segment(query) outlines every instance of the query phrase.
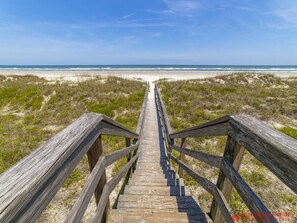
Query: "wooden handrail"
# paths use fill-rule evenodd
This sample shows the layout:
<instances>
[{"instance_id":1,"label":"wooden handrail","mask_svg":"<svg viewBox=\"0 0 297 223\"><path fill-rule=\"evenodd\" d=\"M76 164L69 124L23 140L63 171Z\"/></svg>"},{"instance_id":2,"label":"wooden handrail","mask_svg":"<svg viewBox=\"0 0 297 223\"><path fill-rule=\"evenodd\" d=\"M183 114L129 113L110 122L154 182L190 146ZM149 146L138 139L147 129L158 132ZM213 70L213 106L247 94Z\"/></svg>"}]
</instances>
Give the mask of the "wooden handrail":
<instances>
[{"instance_id":1,"label":"wooden handrail","mask_svg":"<svg viewBox=\"0 0 297 223\"><path fill-rule=\"evenodd\" d=\"M212 183L212 182L205 178L201 176L189 167L184 163L176 158L170 154L169 156L171 156L171 159L181 166L188 174L206 190L211 194L213 195L216 201L219 205L219 207L223 214L226 221L228 222L232 222L232 217L230 213L231 209L228 204L224 197L215 184Z\"/></svg>"},{"instance_id":2,"label":"wooden handrail","mask_svg":"<svg viewBox=\"0 0 297 223\"><path fill-rule=\"evenodd\" d=\"M227 135L227 132L230 127L229 122L230 116L224 116L224 117L211 121L207 122L203 124L185 129L181 131L175 132L171 134L169 133L171 138L188 138L192 137L209 136L223 136Z\"/></svg>"},{"instance_id":3,"label":"wooden handrail","mask_svg":"<svg viewBox=\"0 0 297 223\"><path fill-rule=\"evenodd\" d=\"M252 190L239 174L233 167L231 163L224 157L214 155L188 149L175 146L171 147L177 151L181 152L189 156L205 163L213 167L216 167L222 170L227 177L235 187L246 204L253 213L261 213L268 218L266 222L271 222L271 217L269 211L256 194ZM177 159L172 157L173 160L179 164L182 163ZM199 184L207 190L208 190L207 185ZM189 173L188 169L185 169L185 164L182 164L183 168ZM260 216L262 222L265 217ZM218 205L219 203L216 198L215 199ZM205 177L204 180L208 180ZM220 190L217 187L216 190ZM210 186L215 186L214 184ZM218 206L222 209L222 207Z\"/></svg>"},{"instance_id":4,"label":"wooden handrail","mask_svg":"<svg viewBox=\"0 0 297 223\"><path fill-rule=\"evenodd\" d=\"M19 222L34 221L46 207L67 178L86 153L96 141L100 135L109 135L125 137L138 138L138 134L131 131L107 117L103 115L94 113L86 113L78 119L44 144L1 175L0 176L0 222ZM134 151L138 146L131 146L133 147L118 152L125 155L130 151ZM113 157L109 156L107 165Z\"/></svg>"},{"instance_id":5,"label":"wooden handrail","mask_svg":"<svg viewBox=\"0 0 297 223\"><path fill-rule=\"evenodd\" d=\"M96 213L100 212L100 220L95 218L94 221L105 221L107 215L109 204L108 198L104 194L109 194L124 175L130 170L137 160L138 156L138 144L139 134L142 128L147 98L148 84L140 117L138 122L137 133L126 128L112 119L104 115L95 113L86 113L34 151L2 174L0 176L0 222L34 222L40 215L47 206L85 154L87 154L91 173L84 188L71 212L72 216L67 219L67 222L78 222L82 217L93 193L95 193L96 202L98 206ZM126 148L117 151L103 156L103 151L101 139L101 135L124 137L126 140ZM105 167L113 163L123 157L128 157L128 162L116 177L107 182L105 171ZM99 207L103 202L105 207ZM129 146L132 141L133 145Z\"/></svg>"},{"instance_id":6,"label":"wooden handrail","mask_svg":"<svg viewBox=\"0 0 297 223\"><path fill-rule=\"evenodd\" d=\"M104 168L113 163L119 159L126 156L129 152L128 151L132 152L139 147L135 145L113 153L100 157L94 169L88 179L80 195L71 210L67 217L66 222L72 223L76 222L80 222L87 208L88 203L89 203L93 193L101 178L103 173ZM106 205L108 196L123 177L125 173L127 173L129 169L138 157L137 153L122 169L117 175L117 176L110 180L104 187L106 192L102 194L98 206L98 216L93 218L95 222L101 222L103 216L104 208Z\"/></svg>"},{"instance_id":7,"label":"wooden handrail","mask_svg":"<svg viewBox=\"0 0 297 223\"><path fill-rule=\"evenodd\" d=\"M171 126L168 118L166 109L159 90L157 84L155 85L155 89L157 100L157 104L159 101L159 106L157 107L161 109L160 110L163 120L164 118L164 123L167 131L169 135L170 134L172 133L172 128Z\"/></svg>"},{"instance_id":8,"label":"wooden handrail","mask_svg":"<svg viewBox=\"0 0 297 223\"><path fill-rule=\"evenodd\" d=\"M294 139L270 127L264 123L250 116L242 116L231 116L229 121L231 128L227 133L245 148L279 178L289 187L297 194L297 140Z\"/></svg>"},{"instance_id":9,"label":"wooden handrail","mask_svg":"<svg viewBox=\"0 0 297 223\"><path fill-rule=\"evenodd\" d=\"M242 146L246 149L297 194L297 140L287 136L273 129L262 122L250 116L243 115L231 116L227 116L196 126L172 133L167 132L166 125L171 126L167 122L167 114L163 112L165 109L159 90L156 86L156 97L160 102L156 104L160 107L158 109L161 113L160 118L164 119L165 127L163 130L165 143L173 142L174 139L181 138L183 143L185 142L186 138L208 136L228 136L225 152L223 157L192 150L173 144L167 144L170 148L168 154L169 157L178 164L180 168L184 170L203 187L214 196L210 217L216 222L222 222L222 218L217 207L220 209L226 221L230 221L225 212L224 204L214 194L214 188L210 189L211 187L215 187L215 191L224 195L228 202L232 186L233 185L258 222L277 222L273 215L269 211L256 194L252 190L239 174L238 171L243 154ZM209 184L206 178L201 177L187 166L183 161L178 159L172 155L171 150L175 150L183 154L206 163L211 166L219 168L220 172L217 185ZM226 177L230 182L226 181Z\"/></svg>"},{"instance_id":10,"label":"wooden handrail","mask_svg":"<svg viewBox=\"0 0 297 223\"><path fill-rule=\"evenodd\" d=\"M113 191L115 187L120 181L132 166L136 161L138 157L138 154L136 154L121 170L116 176L105 185L102 195L102 199L100 199L100 201L98 205L94 216L92 220L92 223L100 223L102 222L102 218L104 214L104 207L106 206L106 202L108 199L109 194Z\"/></svg>"},{"instance_id":11,"label":"wooden handrail","mask_svg":"<svg viewBox=\"0 0 297 223\"><path fill-rule=\"evenodd\" d=\"M145 114L146 114L146 110L148 97L149 88L150 88L148 81L146 84L146 89L144 98L141 110L140 117L139 116L137 127L136 132L140 137L141 135L141 131L143 126Z\"/></svg>"}]
</instances>

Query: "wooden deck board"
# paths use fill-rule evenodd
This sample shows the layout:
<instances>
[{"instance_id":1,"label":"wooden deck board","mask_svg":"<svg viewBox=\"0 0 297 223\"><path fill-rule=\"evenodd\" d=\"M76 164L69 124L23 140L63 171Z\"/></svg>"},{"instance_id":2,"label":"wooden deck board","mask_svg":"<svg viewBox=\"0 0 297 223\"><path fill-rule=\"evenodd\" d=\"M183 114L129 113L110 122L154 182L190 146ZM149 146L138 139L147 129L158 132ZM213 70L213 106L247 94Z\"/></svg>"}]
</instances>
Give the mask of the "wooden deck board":
<instances>
[{"instance_id":1,"label":"wooden deck board","mask_svg":"<svg viewBox=\"0 0 297 223\"><path fill-rule=\"evenodd\" d=\"M152 89L148 96L147 108L144 121L144 127L141 137L139 149L140 153L136 169L125 188L124 195L120 195L117 205L117 209L112 210L110 215L109 222L158 222L178 223L185 222L207 222L205 215L200 208L196 201L192 198L188 188L184 187L183 180L178 178L175 172L169 169L164 149L160 147L159 136L159 131L154 94Z\"/></svg>"}]
</instances>

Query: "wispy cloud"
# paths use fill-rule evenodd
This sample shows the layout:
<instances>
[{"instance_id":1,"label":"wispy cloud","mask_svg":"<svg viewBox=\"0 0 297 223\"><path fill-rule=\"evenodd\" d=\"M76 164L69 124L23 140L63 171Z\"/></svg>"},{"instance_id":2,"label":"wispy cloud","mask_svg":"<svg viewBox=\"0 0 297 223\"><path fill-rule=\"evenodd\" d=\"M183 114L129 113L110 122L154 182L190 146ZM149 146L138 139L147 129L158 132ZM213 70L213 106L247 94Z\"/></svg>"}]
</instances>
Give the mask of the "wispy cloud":
<instances>
[{"instance_id":1,"label":"wispy cloud","mask_svg":"<svg viewBox=\"0 0 297 223\"><path fill-rule=\"evenodd\" d=\"M286 10L277 10L273 13L277 16L285 21L285 22L297 25L297 15L296 11L297 9L290 9Z\"/></svg>"},{"instance_id":2,"label":"wispy cloud","mask_svg":"<svg viewBox=\"0 0 297 223\"><path fill-rule=\"evenodd\" d=\"M133 13L128 14L122 17L123 20L125 20L129 18L134 16L136 13L137 12L133 12Z\"/></svg>"},{"instance_id":3,"label":"wispy cloud","mask_svg":"<svg viewBox=\"0 0 297 223\"><path fill-rule=\"evenodd\" d=\"M199 1L187 0L162 0L166 8L163 10L155 10L147 9L146 12L163 15L174 14L180 14L189 15L199 9L201 5L197 2Z\"/></svg>"},{"instance_id":4,"label":"wispy cloud","mask_svg":"<svg viewBox=\"0 0 297 223\"><path fill-rule=\"evenodd\" d=\"M243 11L253 12L257 12L259 10L255 8L247 5L237 5L233 4L235 5L222 5L218 8L221 9L231 9Z\"/></svg>"},{"instance_id":5,"label":"wispy cloud","mask_svg":"<svg viewBox=\"0 0 297 223\"><path fill-rule=\"evenodd\" d=\"M269 11L262 14L271 15L281 20L280 21L280 22L276 24L274 23L268 23L268 27L272 28L281 29L286 29L297 28L297 15L296 11L297 9L279 9L281 10L277 10Z\"/></svg>"},{"instance_id":6,"label":"wispy cloud","mask_svg":"<svg viewBox=\"0 0 297 223\"><path fill-rule=\"evenodd\" d=\"M192 12L190 11L196 10L200 8L200 4L196 1L188 0L164 0L164 2L166 5L168 9L167 12L173 13L186 12Z\"/></svg>"}]
</instances>

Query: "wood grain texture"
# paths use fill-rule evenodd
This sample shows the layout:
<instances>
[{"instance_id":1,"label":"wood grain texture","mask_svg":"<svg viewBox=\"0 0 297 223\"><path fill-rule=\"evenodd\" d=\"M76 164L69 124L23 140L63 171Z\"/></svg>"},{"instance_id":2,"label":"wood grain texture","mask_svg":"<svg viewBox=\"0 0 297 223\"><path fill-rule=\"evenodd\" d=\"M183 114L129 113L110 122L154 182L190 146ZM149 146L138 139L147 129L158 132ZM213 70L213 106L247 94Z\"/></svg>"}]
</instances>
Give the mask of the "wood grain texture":
<instances>
[{"instance_id":1,"label":"wood grain texture","mask_svg":"<svg viewBox=\"0 0 297 223\"><path fill-rule=\"evenodd\" d=\"M117 210L112 210L109 221L112 222L183 222L206 222L206 217L195 200L190 195L188 188L183 186L183 181L179 178L175 172L171 170L167 162L166 151L170 142L166 128L165 120L162 116L161 107L156 95L158 92L150 91L148 95L147 108L144 121L144 126L139 143L139 156L136 169L128 183L125 187L124 195L120 195L117 205Z\"/></svg>"},{"instance_id":2,"label":"wood grain texture","mask_svg":"<svg viewBox=\"0 0 297 223\"><path fill-rule=\"evenodd\" d=\"M138 138L139 136L138 134L130 130L119 123L117 122L105 115L102 115L103 117L102 123L104 127L104 128L112 130L112 129L117 130L117 131L123 133L121 134L117 134L113 136L119 136L133 138ZM105 124L107 125L104 125Z\"/></svg>"},{"instance_id":3,"label":"wood grain texture","mask_svg":"<svg viewBox=\"0 0 297 223\"><path fill-rule=\"evenodd\" d=\"M92 220L92 223L99 223L107 221L104 218L104 212L109 199L109 194L113 191L115 187L120 181L131 167L136 160L137 160L138 154L136 154L136 156L131 159L121 170L117 175L106 184L104 188L99 202L96 209L95 214Z\"/></svg>"},{"instance_id":4,"label":"wood grain texture","mask_svg":"<svg viewBox=\"0 0 297 223\"><path fill-rule=\"evenodd\" d=\"M228 121L229 123L229 120L230 116L224 116L224 117L211 121L205 123L197 126L191 127L181 131L175 132L170 135L170 137L175 138L187 138L191 137L208 136L222 136L227 135L227 131L230 127Z\"/></svg>"},{"instance_id":5,"label":"wood grain texture","mask_svg":"<svg viewBox=\"0 0 297 223\"><path fill-rule=\"evenodd\" d=\"M215 167L220 168L222 159L222 157L206 153L192 150L190 149L179 147L173 144L172 149L189 156L205 163L213 167Z\"/></svg>"},{"instance_id":6,"label":"wood grain texture","mask_svg":"<svg viewBox=\"0 0 297 223\"><path fill-rule=\"evenodd\" d=\"M126 156L137 149L138 147L138 145L135 145L125 148L119 150L112 153L108 154L105 155L106 162L106 166L108 166L112 164L119 159Z\"/></svg>"},{"instance_id":7,"label":"wood grain texture","mask_svg":"<svg viewBox=\"0 0 297 223\"><path fill-rule=\"evenodd\" d=\"M131 137L138 138L138 134L134 133L111 119L103 115L94 113L86 113L48 141L42 146L37 149L4 173L0 177L0 222L32 222L36 220L60 188L65 180L77 165L82 158L96 141L100 135L108 130L119 136ZM91 169L94 167L100 155L97 154L95 158L90 160L90 165ZM98 150L93 150L88 153L91 155L98 153Z\"/></svg>"},{"instance_id":8,"label":"wood grain texture","mask_svg":"<svg viewBox=\"0 0 297 223\"><path fill-rule=\"evenodd\" d=\"M185 163L186 159L185 154L181 152L180 153L179 160L180 160ZM179 165L178 170L179 177L183 178L184 175L183 170ZM186 143L186 138L182 138L181 141L181 146L180 144L181 149L183 147L185 147ZM171 148L172 150L172 147Z\"/></svg>"},{"instance_id":9,"label":"wood grain texture","mask_svg":"<svg viewBox=\"0 0 297 223\"><path fill-rule=\"evenodd\" d=\"M171 155L172 160L179 164L181 168L182 168L198 183L206 190L211 194L213 195L216 200L216 202L218 205L218 206L226 221L227 222L233 222L232 218L230 214L231 209L228 204L220 190L216 187L216 185L212 183L212 182L196 173L196 172L189 167L185 164L173 156Z\"/></svg>"},{"instance_id":10,"label":"wood grain texture","mask_svg":"<svg viewBox=\"0 0 297 223\"><path fill-rule=\"evenodd\" d=\"M255 218L258 222L264 222L269 223L269 222L273 223L278 222L266 207L261 200L253 191L239 174L234 168L230 162L226 159L224 159L222 163L222 169L225 174L237 191ZM259 216L258 213L262 213Z\"/></svg>"},{"instance_id":11,"label":"wood grain texture","mask_svg":"<svg viewBox=\"0 0 297 223\"><path fill-rule=\"evenodd\" d=\"M148 95L149 90L150 86L148 81L146 84L146 89L144 98L141 110L140 117L139 117L137 126L136 133L140 135L138 136L141 136L141 133L144 126L144 120L146 112L147 108L146 110L147 105Z\"/></svg>"},{"instance_id":12,"label":"wood grain texture","mask_svg":"<svg viewBox=\"0 0 297 223\"><path fill-rule=\"evenodd\" d=\"M273 129L262 122L250 116L231 116L230 121L231 129L228 130L228 134L241 144L245 148L271 171L289 187L297 194L297 141L290 137L285 135L278 131Z\"/></svg>"},{"instance_id":13,"label":"wood grain texture","mask_svg":"<svg viewBox=\"0 0 297 223\"><path fill-rule=\"evenodd\" d=\"M82 190L82 191L78 198L67 217L66 221L64 222L71 223L77 223L81 222L81 221L90 201L93 194L105 170L106 163L105 162L105 157L101 156L98 161L89 177L88 176L87 182ZM100 201L100 196L99 199Z\"/></svg>"},{"instance_id":14,"label":"wood grain texture","mask_svg":"<svg viewBox=\"0 0 297 223\"><path fill-rule=\"evenodd\" d=\"M162 117L164 120L165 124L168 134L171 134L172 132L172 128L169 121L167 113L166 108L163 101L159 90L157 85L156 83L155 88L156 96L160 105L160 109L162 113Z\"/></svg>"},{"instance_id":15,"label":"wood grain texture","mask_svg":"<svg viewBox=\"0 0 297 223\"><path fill-rule=\"evenodd\" d=\"M225 159L232 163L233 167L238 171L242 158L244 154L244 150L234 139L229 136L228 135L227 141L224 152L223 159ZM231 182L227 179L226 180L226 176L222 170L220 170L217 182L217 186L222 192L222 193L227 201L229 201L231 194L232 186ZM215 223L222 223L224 219L218 207L215 199L213 199L211 206L210 212L210 216L211 216ZM221 164L223 162L220 162L220 166Z\"/></svg>"},{"instance_id":16,"label":"wood grain texture","mask_svg":"<svg viewBox=\"0 0 297 223\"><path fill-rule=\"evenodd\" d=\"M103 153L102 141L101 136L99 136L87 153L90 169L91 173L92 172L100 157ZM104 187L107 181L106 170L105 172L105 167L103 167L103 172L96 188L94 192L95 199L97 204L98 204L102 194L103 190ZM107 219L107 215L110 204L109 200L108 199L107 203L103 217L105 219Z\"/></svg>"},{"instance_id":17,"label":"wood grain texture","mask_svg":"<svg viewBox=\"0 0 297 223\"><path fill-rule=\"evenodd\" d=\"M100 115L92 113L86 113L73 123L48 141L42 146L26 157L0 176L0 216L1 222L22 222L33 221L37 218L57 192L63 183L98 137L99 137L101 128L100 124L103 117Z\"/></svg>"}]
</instances>

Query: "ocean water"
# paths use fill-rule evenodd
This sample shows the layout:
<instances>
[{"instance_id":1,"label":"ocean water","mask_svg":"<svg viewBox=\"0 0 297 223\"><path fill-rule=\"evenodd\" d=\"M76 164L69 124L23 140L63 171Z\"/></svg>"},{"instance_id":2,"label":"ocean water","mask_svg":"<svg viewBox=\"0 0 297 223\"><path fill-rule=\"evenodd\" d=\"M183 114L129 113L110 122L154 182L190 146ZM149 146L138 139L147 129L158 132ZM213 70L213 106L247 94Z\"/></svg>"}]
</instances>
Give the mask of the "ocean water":
<instances>
[{"instance_id":1,"label":"ocean water","mask_svg":"<svg viewBox=\"0 0 297 223\"><path fill-rule=\"evenodd\" d=\"M267 65L214 65L0 65L0 70L48 70L52 70L85 71L92 71L125 70L129 70L162 71L162 70L167 71L220 71L224 72L228 71L239 72L245 71L252 72L297 72L297 65L291 65L287 66L281 65L279 66L275 65L271 66Z\"/></svg>"}]
</instances>

